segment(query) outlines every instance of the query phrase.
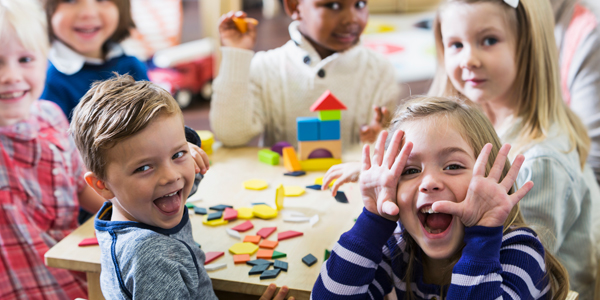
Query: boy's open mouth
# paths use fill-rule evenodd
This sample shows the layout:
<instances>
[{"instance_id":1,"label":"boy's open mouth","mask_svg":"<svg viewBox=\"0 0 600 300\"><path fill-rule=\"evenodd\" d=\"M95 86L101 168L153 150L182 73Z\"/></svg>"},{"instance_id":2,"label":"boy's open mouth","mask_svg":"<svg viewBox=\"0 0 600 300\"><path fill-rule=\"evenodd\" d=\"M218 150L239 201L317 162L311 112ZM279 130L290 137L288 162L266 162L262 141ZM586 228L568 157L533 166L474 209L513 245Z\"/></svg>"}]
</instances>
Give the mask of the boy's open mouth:
<instances>
[{"instance_id":1,"label":"boy's open mouth","mask_svg":"<svg viewBox=\"0 0 600 300\"><path fill-rule=\"evenodd\" d=\"M434 234L438 234L444 232L450 225L452 221L452 215L448 214L434 212L431 205L425 205L419 209L417 214L420 221L422 225L428 233Z\"/></svg>"},{"instance_id":2,"label":"boy's open mouth","mask_svg":"<svg viewBox=\"0 0 600 300\"><path fill-rule=\"evenodd\" d=\"M157 206L159 210L165 214L173 214L179 211L181 204L181 188L180 190L170 193L158 198L153 201L156 206Z\"/></svg>"}]
</instances>

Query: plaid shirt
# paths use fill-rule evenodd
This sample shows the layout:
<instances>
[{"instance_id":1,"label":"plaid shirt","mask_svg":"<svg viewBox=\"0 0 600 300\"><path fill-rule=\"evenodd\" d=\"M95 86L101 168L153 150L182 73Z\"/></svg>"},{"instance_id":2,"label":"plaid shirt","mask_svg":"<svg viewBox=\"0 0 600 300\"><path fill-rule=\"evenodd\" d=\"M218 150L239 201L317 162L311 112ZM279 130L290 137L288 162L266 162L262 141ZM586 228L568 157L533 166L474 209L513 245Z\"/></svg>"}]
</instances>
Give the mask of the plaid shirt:
<instances>
[{"instance_id":1,"label":"plaid shirt","mask_svg":"<svg viewBox=\"0 0 600 300\"><path fill-rule=\"evenodd\" d=\"M46 267L44 263L44 254L53 246L77 227L78 203L78 194L85 187L83 163L72 139L67 133L68 123L60 108L51 102L40 100L32 105L31 115L29 119L10 126L0 127L0 299L73 299L79 297L87 298L87 287L84 277L66 270Z\"/></svg>"}]
</instances>

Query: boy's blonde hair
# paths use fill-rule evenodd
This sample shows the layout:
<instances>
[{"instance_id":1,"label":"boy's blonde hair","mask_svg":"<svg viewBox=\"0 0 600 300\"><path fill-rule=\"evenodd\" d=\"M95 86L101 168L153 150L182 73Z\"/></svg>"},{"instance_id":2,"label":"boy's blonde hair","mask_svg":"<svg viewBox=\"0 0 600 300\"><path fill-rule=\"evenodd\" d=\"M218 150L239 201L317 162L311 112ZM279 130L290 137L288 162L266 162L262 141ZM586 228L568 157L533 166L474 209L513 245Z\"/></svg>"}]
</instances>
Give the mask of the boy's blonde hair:
<instances>
[{"instance_id":1,"label":"boy's blonde hair","mask_svg":"<svg viewBox=\"0 0 600 300\"><path fill-rule=\"evenodd\" d=\"M489 119L471 102L455 98L431 97L420 97L406 102L397 110L390 126L387 145L390 141L395 131L404 128L408 123L422 120L431 121L442 118L452 125L472 148L474 157L478 157L482 149L487 143L491 143L493 147L486 165L486 176L488 175L496 159L498 152L502 145ZM564 299L568 293L569 287L567 271L553 255L545 248L545 258L546 268L550 276L552 299ZM405 279L408 295L412 300L412 294L410 284L412 280L417 244L405 230L402 234L409 246L410 257ZM518 205L515 205L509 214L503 225L503 233L527 226ZM500 181L505 177L510 169L510 162L506 160L502 173ZM451 275L453 264L446 271ZM514 193L514 187L508 193ZM458 262L459 254L454 263Z\"/></svg>"},{"instance_id":2,"label":"boy's blonde hair","mask_svg":"<svg viewBox=\"0 0 600 300\"><path fill-rule=\"evenodd\" d=\"M46 58L49 48L49 42L46 34L47 28L47 22L43 11L38 0L0 0L0 41L9 30L13 30L22 44L27 50L43 54Z\"/></svg>"},{"instance_id":3,"label":"boy's blonde hair","mask_svg":"<svg viewBox=\"0 0 600 300\"><path fill-rule=\"evenodd\" d=\"M92 87L83 97L74 110L71 124L69 129L81 154L87 168L102 180L106 180L106 167L108 163L106 155L106 151L114 146L119 142L132 136L144 129L151 122L159 116L176 114L182 118L182 131L184 126L182 113L177 103L166 90L148 81L136 81L129 75L117 76L107 80L94 83Z\"/></svg>"},{"instance_id":4,"label":"boy's blonde hair","mask_svg":"<svg viewBox=\"0 0 600 300\"><path fill-rule=\"evenodd\" d=\"M567 107L562 98L558 62L558 52L555 41L553 12L549 1L531 0L520 0L516 9L509 6L501 0L447 0L440 8L440 12L446 6L455 3L465 3L469 4L486 2L498 4L506 14L509 24L516 24L514 33L517 38L515 61L517 73L513 87L518 98L515 115L522 118L524 122L516 142L513 146L512 153L522 153L533 144L541 142L546 138L552 124L556 123L563 130L568 134L571 144L571 150L577 149L582 169L590 150L590 141L586 129L580 119ZM462 96L451 83L444 67L444 45L442 39L440 13L438 12L434 24L434 30L437 52L438 68L429 95L436 96Z\"/></svg>"}]
</instances>

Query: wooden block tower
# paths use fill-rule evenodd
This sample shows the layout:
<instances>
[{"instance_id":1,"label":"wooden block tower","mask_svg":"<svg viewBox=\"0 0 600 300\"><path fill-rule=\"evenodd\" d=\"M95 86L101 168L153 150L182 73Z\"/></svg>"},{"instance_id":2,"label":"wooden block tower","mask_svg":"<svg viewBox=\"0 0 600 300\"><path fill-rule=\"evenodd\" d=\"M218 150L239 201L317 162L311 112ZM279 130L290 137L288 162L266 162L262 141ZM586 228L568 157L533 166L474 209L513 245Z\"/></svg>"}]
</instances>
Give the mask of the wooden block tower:
<instances>
[{"instance_id":1,"label":"wooden block tower","mask_svg":"<svg viewBox=\"0 0 600 300\"><path fill-rule=\"evenodd\" d=\"M328 90L310 107L311 111L319 113L319 117L301 117L297 119L298 153L302 169L306 171L317 170L326 170L333 165L341 163L341 127L340 123L341 115L341 110L346 110L345 105L341 102Z\"/></svg>"}]
</instances>

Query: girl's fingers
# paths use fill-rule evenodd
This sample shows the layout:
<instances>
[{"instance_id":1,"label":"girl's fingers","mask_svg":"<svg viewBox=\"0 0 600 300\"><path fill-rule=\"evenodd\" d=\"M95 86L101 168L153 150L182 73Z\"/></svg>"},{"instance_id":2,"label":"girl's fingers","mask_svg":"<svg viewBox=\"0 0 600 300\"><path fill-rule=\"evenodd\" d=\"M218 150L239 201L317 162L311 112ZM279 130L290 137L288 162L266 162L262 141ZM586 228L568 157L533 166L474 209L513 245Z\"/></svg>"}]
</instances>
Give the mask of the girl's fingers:
<instances>
[{"instance_id":1,"label":"girl's fingers","mask_svg":"<svg viewBox=\"0 0 600 300\"><path fill-rule=\"evenodd\" d=\"M370 169L371 165L370 156L370 149L368 144L363 147L362 160L362 171L366 171L366 170Z\"/></svg>"},{"instance_id":2,"label":"girl's fingers","mask_svg":"<svg viewBox=\"0 0 600 300\"><path fill-rule=\"evenodd\" d=\"M386 138L387 140L387 135L388 135L387 131L382 131L379 135L375 145L375 149L373 157L373 163L378 166L382 165L385 143Z\"/></svg>"},{"instance_id":3,"label":"girl's fingers","mask_svg":"<svg viewBox=\"0 0 600 300\"><path fill-rule=\"evenodd\" d=\"M513 206L517 204L529 191L533 188L534 184L532 181L527 181L522 187L517 190L514 194L510 195L509 199L511 200Z\"/></svg>"},{"instance_id":4,"label":"girl's fingers","mask_svg":"<svg viewBox=\"0 0 600 300\"><path fill-rule=\"evenodd\" d=\"M522 155L518 155L513 162L510 169L505 177L500 184L502 185L507 192L510 190L516 180L518 176L518 173L524 161L524 156Z\"/></svg>"},{"instance_id":5,"label":"girl's fingers","mask_svg":"<svg viewBox=\"0 0 600 300\"><path fill-rule=\"evenodd\" d=\"M488 159L490 153L492 148L492 144L488 143L482 148L482 149L475 163L474 167L473 176L485 176L486 166Z\"/></svg>"},{"instance_id":6,"label":"girl's fingers","mask_svg":"<svg viewBox=\"0 0 600 300\"><path fill-rule=\"evenodd\" d=\"M498 152L497 156L491 169L488 175L488 178L491 178L495 180L495 182L498 182L504 168L508 154L510 150L510 145L508 144L504 144L500 149Z\"/></svg>"},{"instance_id":7,"label":"girl's fingers","mask_svg":"<svg viewBox=\"0 0 600 300\"><path fill-rule=\"evenodd\" d=\"M434 203L433 202L432 208L435 212L449 214L454 215L462 219L463 213L463 204L461 204L465 202L458 203L450 201L442 200L443 201L438 201Z\"/></svg>"},{"instance_id":8,"label":"girl's fingers","mask_svg":"<svg viewBox=\"0 0 600 300\"><path fill-rule=\"evenodd\" d=\"M381 211L386 214L391 216L395 216L399 214L399 209L396 203L393 202L389 200L388 201L384 201L382 204Z\"/></svg>"},{"instance_id":9,"label":"girl's fingers","mask_svg":"<svg viewBox=\"0 0 600 300\"><path fill-rule=\"evenodd\" d=\"M411 142L407 142L402 149L400 153L396 158L390 170L391 172L395 177L400 177L401 173L404 168L409 157L413 147L413 143Z\"/></svg>"},{"instance_id":10,"label":"girl's fingers","mask_svg":"<svg viewBox=\"0 0 600 300\"><path fill-rule=\"evenodd\" d=\"M384 158L385 168L390 169L394 163L397 158L398 152L404 132L401 130L397 130L397 131L393 133L392 139L385 154Z\"/></svg>"}]
</instances>

